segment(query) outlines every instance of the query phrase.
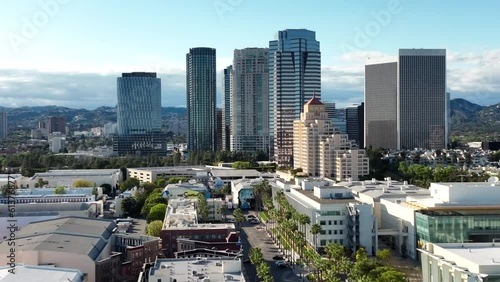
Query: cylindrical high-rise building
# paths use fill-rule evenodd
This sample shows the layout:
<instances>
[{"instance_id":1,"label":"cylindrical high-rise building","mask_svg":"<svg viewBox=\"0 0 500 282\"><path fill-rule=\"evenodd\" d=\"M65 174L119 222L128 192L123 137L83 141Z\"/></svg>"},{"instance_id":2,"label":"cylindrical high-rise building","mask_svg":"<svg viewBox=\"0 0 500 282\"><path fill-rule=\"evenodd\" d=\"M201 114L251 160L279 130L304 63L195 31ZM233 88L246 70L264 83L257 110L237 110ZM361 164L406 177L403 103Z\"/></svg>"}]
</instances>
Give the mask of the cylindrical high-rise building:
<instances>
[{"instance_id":1,"label":"cylindrical high-rise building","mask_svg":"<svg viewBox=\"0 0 500 282\"><path fill-rule=\"evenodd\" d=\"M216 50L212 48L201 48L191 48L189 52L186 56L186 81L187 91L186 95L187 101L188 125L188 150L216 150L217 146L216 141Z\"/></svg>"}]
</instances>

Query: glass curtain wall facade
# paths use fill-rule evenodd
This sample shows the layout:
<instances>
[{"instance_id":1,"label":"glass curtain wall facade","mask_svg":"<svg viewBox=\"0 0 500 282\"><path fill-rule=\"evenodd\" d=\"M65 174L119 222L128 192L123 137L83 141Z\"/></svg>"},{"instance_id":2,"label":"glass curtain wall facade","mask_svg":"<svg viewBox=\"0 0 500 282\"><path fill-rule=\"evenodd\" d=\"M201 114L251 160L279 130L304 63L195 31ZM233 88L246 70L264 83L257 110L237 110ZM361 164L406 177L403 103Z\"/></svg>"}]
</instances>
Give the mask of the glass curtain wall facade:
<instances>
[{"instance_id":1,"label":"glass curtain wall facade","mask_svg":"<svg viewBox=\"0 0 500 282\"><path fill-rule=\"evenodd\" d=\"M187 87L187 102L188 124L188 150L216 150L217 146L216 133L216 50L212 48L207 48L201 47L199 48L191 48L189 52L186 56L186 61L187 79L186 83Z\"/></svg>"},{"instance_id":2,"label":"glass curtain wall facade","mask_svg":"<svg viewBox=\"0 0 500 282\"><path fill-rule=\"evenodd\" d=\"M500 216L497 214L472 214L469 212L443 212L421 211L416 213L417 240L425 242L440 243L482 242L492 242L494 238L500 238Z\"/></svg>"},{"instance_id":3,"label":"glass curtain wall facade","mask_svg":"<svg viewBox=\"0 0 500 282\"><path fill-rule=\"evenodd\" d=\"M223 70L222 87L222 131L222 150L230 150L230 133L231 135L230 126L231 119L230 116L230 103L231 81L231 77L232 65Z\"/></svg>"},{"instance_id":4,"label":"glass curtain wall facade","mask_svg":"<svg viewBox=\"0 0 500 282\"><path fill-rule=\"evenodd\" d=\"M269 147L269 112L268 61L268 48L247 48L234 51L234 58L231 77L231 104L230 108L231 122L231 151L236 151L253 152L260 151L267 152Z\"/></svg>"},{"instance_id":5,"label":"glass curtain wall facade","mask_svg":"<svg viewBox=\"0 0 500 282\"><path fill-rule=\"evenodd\" d=\"M136 72L131 73L123 73L122 76L117 78L117 90L118 94L117 115L117 127L118 135L114 137L113 144L114 151L120 156L127 155L145 156L152 153L165 156L167 151L166 136L161 130L161 80L157 78L156 73Z\"/></svg>"},{"instance_id":6,"label":"glass curtain wall facade","mask_svg":"<svg viewBox=\"0 0 500 282\"><path fill-rule=\"evenodd\" d=\"M270 120L269 124L271 137L270 155L272 160L276 161L279 165L293 165L293 121L299 119L302 111L302 106L315 95L317 98L321 99L321 62L320 43L316 40L314 31L303 29L288 29L278 32L275 40L269 42L269 110Z\"/></svg>"}]
</instances>

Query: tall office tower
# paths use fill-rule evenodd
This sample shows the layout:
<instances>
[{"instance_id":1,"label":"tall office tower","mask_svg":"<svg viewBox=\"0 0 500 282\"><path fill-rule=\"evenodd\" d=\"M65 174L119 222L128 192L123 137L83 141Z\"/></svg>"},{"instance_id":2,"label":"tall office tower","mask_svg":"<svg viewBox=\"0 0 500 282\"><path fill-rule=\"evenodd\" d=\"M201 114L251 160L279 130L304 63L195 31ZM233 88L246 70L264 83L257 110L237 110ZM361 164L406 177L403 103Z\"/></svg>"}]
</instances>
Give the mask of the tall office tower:
<instances>
[{"instance_id":1,"label":"tall office tower","mask_svg":"<svg viewBox=\"0 0 500 282\"><path fill-rule=\"evenodd\" d=\"M300 168L310 176L315 176L328 177L338 181L349 179L356 180L361 176L369 174L368 159L365 150L359 150L354 141L348 139L347 134L341 134L330 119L325 111L325 106L318 98L314 97L304 105L304 111L301 115L300 120L296 120L293 125L294 147L294 169Z\"/></svg>"},{"instance_id":2,"label":"tall office tower","mask_svg":"<svg viewBox=\"0 0 500 282\"><path fill-rule=\"evenodd\" d=\"M117 130L118 134L113 139L113 149L119 156L128 155L144 156L153 153L161 156L165 156L167 151L166 134L161 132L161 80L157 77L156 73L138 72L123 73L122 76L117 78Z\"/></svg>"},{"instance_id":3,"label":"tall office tower","mask_svg":"<svg viewBox=\"0 0 500 282\"><path fill-rule=\"evenodd\" d=\"M222 127L223 121L223 110L219 108L217 108L216 111L216 150L218 151L222 150L223 142L222 143L223 125Z\"/></svg>"},{"instance_id":4,"label":"tall office tower","mask_svg":"<svg viewBox=\"0 0 500 282\"><path fill-rule=\"evenodd\" d=\"M323 102L325 106L325 111L327 112L328 116L329 119L332 120L336 117L336 106L334 102Z\"/></svg>"},{"instance_id":5,"label":"tall office tower","mask_svg":"<svg viewBox=\"0 0 500 282\"><path fill-rule=\"evenodd\" d=\"M47 134L50 134L55 132L59 132L63 134L66 134L66 125L65 118L62 116L53 116L48 118L47 127Z\"/></svg>"},{"instance_id":6,"label":"tall office tower","mask_svg":"<svg viewBox=\"0 0 500 282\"><path fill-rule=\"evenodd\" d=\"M267 152L269 147L269 115L268 111L269 107L268 66L268 48L247 48L234 51L234 58L231 77L231 139L231 151L240 151L251 152L262 151Z\"/></svg>"},{"instance_id":7,"label":"tall office tower","mask_svg":"<svg viewBox=\"0 0 500 282\"><path fill-rule=\"evenodd\" d=\"M320 43L316 40L314 31L303 29L289 29L278 32L275 40L269 42L269 96L270 132L271 136L270 157L280 165L293 165L293 121L299 118L304 104L315 95L319 99L321 95L321 62Z\"/></svg>"},{"instance_id":8,"label":"tall office tower","mask_svg":"<svg viewBox=\"0 0 500 282\"><path fill-rule=\"evenodd\" d=\"M446 148L448 141L448 136L446 82L446 49L399 49L398 62L369 63L365 67L365 121L366 127L365 142L366 146L380 147L394 149L411 149L415 148L436 149Z\"/></svg>"},{"instance_id":9,"label":"tall office tower","mask_svg":"<svg viewBox=\"0 0 500 282\"><path fill-rule=\"evenodd\" d=\"M222 150L226 150L229 151L230 149L230 102L231 80L231 75L232 67L231 65L223 70L222 87L222 146Z\"/></svg>"},{"instance_id":10,"label":"tall office tower","mask_svg":"<svg viewBox=\"0 0 500 282\"><path fill-rule=\"evenodd\" d=\"M364 102L360 105L348 107L345 109L346 123L346 132L348 135L350 140L356 141L356 142L360 148L364 148L364 137L363 139L364 131Z\"/></svg>"},{"instance_id":11,"label":"tall office tower","mask_svg":"<svg viewBox=\"0 0 500 282\"><path fill-rule=\"evenodd\" d=\"M358 106L358 112L357 110L358 116L358 146L360 149L364 149L365 148L364 139L365 124L364 123L364 102L362 102L361 105Z\"/></svg>"},{"instance_id":12,"label":"tall office tower","mask_svg":"<svg viewBox=\"0 0 500 282\"><path fill-rule=\"evenodd\" d=\"M216 50L212 48L201 48L191 48L189 52L186 56L187 82L187 102L188 124L188 150L216 150L216 109Z\"/></svg>"},{"instance_id":13,"label":"tall office tower","mask_svg":"<svg viewBox=\"0 0 500 282\"><path fill-rule=\"evenodd\" d=\"M397 89L398 81L397 77L398 63L393 61L389 62L385 61L380 62L370 61L365 65L365 92L364 96L365 102L365 147L371 146L374 148L379 148L396 149L398 144L397 141L397 124L398 116Z\"/></svg>"},{"instance_id":14,"label":"tall office tower","mask_svg":"<svg viewBox=\"0 0 500 282\"><path fill-rule=\"evenodd\" d=\"M398 148L414 149L412 148L441 149L446 148L448 143L447 137L446 110L446 49L399 49L398 77L399 81L398 86Z\"/></svg>"},{"instance_id":15,"label":"tall office tower","mask_svg":"<svg viewBox=\"0 0 500 282\"><path fill-rule=\"evenodd\" d=\"M7 112L3 111L5 112L0 112L0 139L6 139L8 135L8 125L7 116Z\"/></svg>"},{"instance_id":16,"label":"tall office tower","mask_svg":"<svg viewBox=\"0 0 500 282\"><path fill-rule=\"evenodd\" d=\"M446 94L446 132L447 144L446 148L450 148L451 144L451 105L450 94L448 91Z\"/></svg>"}]
</instances>

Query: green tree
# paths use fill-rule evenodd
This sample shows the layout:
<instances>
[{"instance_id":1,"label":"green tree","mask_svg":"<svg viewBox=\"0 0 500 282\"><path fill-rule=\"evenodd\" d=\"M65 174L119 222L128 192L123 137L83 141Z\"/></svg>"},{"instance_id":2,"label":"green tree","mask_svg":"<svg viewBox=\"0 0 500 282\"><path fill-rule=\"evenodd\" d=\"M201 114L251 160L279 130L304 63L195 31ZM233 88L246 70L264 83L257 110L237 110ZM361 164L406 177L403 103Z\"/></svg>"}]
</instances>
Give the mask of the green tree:
<instances>
[{"instance_id":1,"label":"green tree","mask_svg":"<svg viewBox=\"0 0 500 282\"><path fill-rule=\"evenodd\" d=\"M53 192L55 194L66 194L65 187L63 186L59 186L55 188Z\"/></svg>"},{"instance_id":2,"label":"green tree","mask_svg":"<svg viewBox=\"0 0 500 282\"><path fill-rule=\"evenodd\" d=\"M382 249L384 250L379 250L376 254L377 259L382 260L380 261L384 262L388 261L391 257L392 255L390 250L388 249Z\"/></svg>"},{"instance_id":3,"label":"green tree","mask_svg":"<svg viewBox=\"0 0 500 282\"><path fill-rule=\"evenodd\" d=\"M129 178L120 185L120 190L123 192L130 189L134 187L138 187L140 186L140 182L138 179L134 178Z\"/></svg>"},{"instance_id":4,"label":"green tree","mask_svg":"<svg viewBox=\"0 0 500 282\"><path fill-rule=\"evenodd\" d=\"M167 183L166 184L166 180L163 178L158 178L156 181L156 187L165 188Z\"/></svg>"},{"instance_id":5,"label":"green tree","mask_svg":"<svg viewBox=\"0 0 500 282\"><path fill-rule=\"evenodd\" d=\"M145 200L143 205L141 209L141 214L147 217L152 207L158 204L167 204L167 199L163 198L161 194L162 189L158 187L158 189L153 190Z\"/></svg>"},{"instance_id":6,"label":"green tree","mask_svg":"<svg viewBox=\"0 0 500 282\"><path fill-rule=\"evenodd\" d=\"M78 179L73 182L73 187L92 187L94 186L92 182L88 181L89 180Z\"/></svg>"},{"instance_id":7,"label":"green tree","mask_svg":"<svg viewBox=\"0 0 500 282\"><path fill-rule=\"evenodd\" d=\"M136 217L140 212L140 206L138 203L138 202L135 197L127 197L121 201L121 207L125 216Z\"/></svg>"},{"instance_id":8,"label":"green tree","mask_svg":"<svg viewBox=\"0 0 500 282\"><path fill-rule=\"evenodd\" d=\"M249 162L241 161L237 161L232 164L232 168L239 169L248 169L252 167L252 164Z\"/></svg>"},{"instance_id":9,"label":"green tree","mask_svg":"<svg viewBox=\"0 0 500 282\"><path fill-rule=\"evenodd\" d=\"M317 224L313 224L310 231L314 238L313 240L314 242L314 246L313 246L316 251L317 249L317 236L322 230L322 229L321 225Z\"/></svg>"},{"instance_id":10,"label":"green tree","mask_svg":"<svg viewBox=\"0 0 500 282\"><path fill-rule=\"evenodd\" d=\"M147 221L148 223L156 220L160 220L163 221L166 212L167 206L166 204L157 204L151 208L149 214L148 212Z\"/></svg>"},{"instance_id":11,"label":"green tree","mask_svg":"<svg viewBox=\"0 0 500 282\"><path fill-rule=\"evenodd\" d=\"M255 208L256 212L261 210L262 202L262 198L265 197L270 197L271 191L271 186L267 180L268 179L263 179L259 184L255 185L252 187L254 196L255 198Z\"/></svg>"},{"instance_id":12,"label":"green tree","mask_svg":"<svg viewBox=\"0 0 500 282\"><path fill-rule=\"evenodd\" d=\"M243 214L242 210L239 208L235 208L233 212L233 215L238 225L238 230L241 226L241 223L245 222L246 219L244 215Z\"/></svg>"},{"instance_id":13,"label":"green tree","mask_svg":"<svg viewBox=\"0 0 500 282\"><path fill-rule=\"evenodd\" d=\"M163 220L156 220L151 222L147 225L146 232L147 235L152 236L159 237L163 226Z\"/></svg>"},{"instance_id":14,"label":"green tree","mask_svg":"<svg viewBox=\"0 0 500 282\"><path fill-rule=\"evenodd\" d=\"M180 182L178 181L182 182L186 182L189 180L185 177L171 177L168 179L168 183L171 184L175 184Z\"/></svg>"},{"instance_id":15,"label":"green tree","mask_svg":"<svg viewBox=\"0 0 500 282\"><path fill-rule=\"evenodd\" d=\"M198 216L201 221L206 221L208 217L209 213L209 210L207 201L204 194L203 193L199 193L198 196L198 201L197 206Z\"/></svg>"}]
</instances>

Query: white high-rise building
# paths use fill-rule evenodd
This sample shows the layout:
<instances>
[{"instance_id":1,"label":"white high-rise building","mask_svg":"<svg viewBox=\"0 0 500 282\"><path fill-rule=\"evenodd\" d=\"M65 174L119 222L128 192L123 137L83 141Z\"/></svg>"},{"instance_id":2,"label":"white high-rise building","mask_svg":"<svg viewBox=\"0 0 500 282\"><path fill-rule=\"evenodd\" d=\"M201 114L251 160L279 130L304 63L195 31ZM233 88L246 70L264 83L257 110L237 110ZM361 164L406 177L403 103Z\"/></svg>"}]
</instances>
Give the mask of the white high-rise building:
<instances>
[{"instance_id":1,"label":"white high-rise building","mask_svg":"<svg viewBox=\"0 0 500 282\"><path fill-rule=\"evenodd\" d=\"M293 121L299 119L304 104L315 95L320 99L321 93L321 60L320 45L316 38L314 31L303 29L289 29L277 32L276 40L270 41L269 46L269 108L270 120L269 124L271 137L270 155L272 160L276 161L279 165L293 165Z\"/></svg>"},{"instance_id":2,"label":"white high-rise building","mask_svg":"<svg viewBox=\"0 0 500 282\"><path fill-rule=\"evenodd\" d=\"M231 151L244 151L248 152L263 151L268 151L269 145L269 112L268 61L268 48L247 48L234 51L234 59L231 72L230 111L231 130L230 133L230 147Z\"/></svg>"}]
</instances>

